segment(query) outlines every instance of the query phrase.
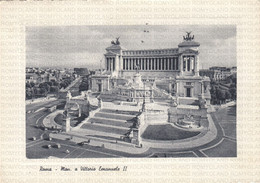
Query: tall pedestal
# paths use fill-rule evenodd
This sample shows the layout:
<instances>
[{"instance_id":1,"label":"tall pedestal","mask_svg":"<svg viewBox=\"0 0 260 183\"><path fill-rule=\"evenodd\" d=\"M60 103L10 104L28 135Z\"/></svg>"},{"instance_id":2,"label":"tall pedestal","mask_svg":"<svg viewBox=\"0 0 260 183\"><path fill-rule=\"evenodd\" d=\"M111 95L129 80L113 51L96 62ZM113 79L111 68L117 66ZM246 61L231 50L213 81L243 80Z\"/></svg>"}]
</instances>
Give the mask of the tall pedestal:
<instances>
[{"instance_id":1,"label":"tall pedestal","mask_svg":"<svg viewBox=\"0 0 260 183\"><path fill-rule=\"evenodd\" d=\"M70 122L71 118L69 117L67 117L66 120L66 127L65 125L66 129L65 128L66 132L69 132L71 129Z\"/></svg>"}]
</instances>

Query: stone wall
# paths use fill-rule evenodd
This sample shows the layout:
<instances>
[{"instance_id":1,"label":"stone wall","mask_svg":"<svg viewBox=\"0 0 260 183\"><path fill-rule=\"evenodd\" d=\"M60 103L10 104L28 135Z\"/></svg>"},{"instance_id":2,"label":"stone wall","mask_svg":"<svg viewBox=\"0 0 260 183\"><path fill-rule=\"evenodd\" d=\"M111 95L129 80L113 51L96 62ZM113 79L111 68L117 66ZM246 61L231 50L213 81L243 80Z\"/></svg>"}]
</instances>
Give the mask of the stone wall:
<instances>
[{"instance_id":1,"label":"stone wall","mask_svg":"<svg viewBox=\"0 0 260 183\"><path fill-rule=\"evenodd\" d=\"M142 71L140 70L139 72L142 76L142 78L167 78L171 77L174 78L178 75L179 71L169 71L165 70L161 71ZM135 70L131 71L122 71L122 76L126 78L132 78L136 72Z\"/></svg>"},{"instance_id":2,"label":"stone wall","mask_svg":"<svg viewBox=\"0 0 260 183\"><path fill-rule=\"evenodd\" d=\"M191 115L202 118L203 120L203 118L207 118L207 108L199 109L185 108L171 107L170 109L169 107L168 114L168 122L175 123L180 119L183 119L185 115Z\"/></svg>"}]
</instances>

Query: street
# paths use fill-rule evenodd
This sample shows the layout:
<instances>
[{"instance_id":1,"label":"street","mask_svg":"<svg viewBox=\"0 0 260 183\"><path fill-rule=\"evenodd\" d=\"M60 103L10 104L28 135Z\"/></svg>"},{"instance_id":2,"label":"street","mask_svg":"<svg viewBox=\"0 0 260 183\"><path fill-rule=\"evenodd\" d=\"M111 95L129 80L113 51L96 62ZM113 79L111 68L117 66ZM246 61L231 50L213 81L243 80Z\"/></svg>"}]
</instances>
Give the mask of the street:
<instances>
[{"instance_id":1,"label":"street","mask_svg":"<svg viewBox=\"0 0 260 183\"><path fill-rule=\"evenodd\" d=\"M97 158L114 157L112 158L121 157L236 157L237 152L236 151L236 105L231 107L223 108L211 114L218 131L217 138L211 142L202 146L191 149L187 149L180 151L175 151L159 149L150 149L143 154L135 155L112 150L100 147L101 146L96 147L87 145L81 146L71 142L54 139L49 141L48 135L51 131L50 130L44 131L44 128L41 128L43 119L50 113L46 110L41 110L37 112L27 113L26 116L26 150L27 158L46 158L50 157L63 158ZM42 102L34 104L30 104L26 106L26 111L34 109L39 109L47 106L61 104L61 99L49 102ZM57 144L60 144L61 148L57 148ZM32 140L34 136L36 139ZM50 148L47 148L49 144Z\"/></svg>"},{"instance_id":2,"label":"street","mask_svg":"<svg viewBox=\"0 0 260 183\"><path fill-rule=\"evenodd\" d=\"M202 146L191 149L187 149L182 151L165 151L161 149L156 151L160 151L157 153L153 153L152 157L235 157L237 156L237 152L236 131L236 106L232 106L230 107L224 108L217 111L211 114L212 117L216 127L218 131L217 138L211 142Z\"/></svg>"}]
</instances>

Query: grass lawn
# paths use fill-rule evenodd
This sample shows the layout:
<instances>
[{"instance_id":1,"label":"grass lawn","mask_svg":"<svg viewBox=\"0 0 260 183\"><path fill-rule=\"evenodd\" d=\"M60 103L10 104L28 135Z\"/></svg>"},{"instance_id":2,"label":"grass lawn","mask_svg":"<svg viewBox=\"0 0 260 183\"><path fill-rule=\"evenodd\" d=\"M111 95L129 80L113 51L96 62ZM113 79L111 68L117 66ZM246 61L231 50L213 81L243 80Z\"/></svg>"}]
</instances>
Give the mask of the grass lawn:
<instances>
[{"instance_id":1,"label":"grass lawn","mask_svg":"<svg viewBox=\"0 0 260 183\"><path fill-rule=\"evenodd\" d=\"M60 125L63 125L63 119L65 119L65 116L62 114L58 114L54 119L55 122Z\"/></svg>"},{"instance_id":2,"label":"grass lawn","mask_svg":"<svg viewBox=\"0 0 260 183\"><path fill-rule=\"evenodd\" d=\"M146 139L155 140L176 140L189 138L195 136L199 134L201 132L191 132L178 129L173 127L169 124L165 124L167 125L149 125L146 129L142 135L142 138Z\"/></svg>"}]
</instances>

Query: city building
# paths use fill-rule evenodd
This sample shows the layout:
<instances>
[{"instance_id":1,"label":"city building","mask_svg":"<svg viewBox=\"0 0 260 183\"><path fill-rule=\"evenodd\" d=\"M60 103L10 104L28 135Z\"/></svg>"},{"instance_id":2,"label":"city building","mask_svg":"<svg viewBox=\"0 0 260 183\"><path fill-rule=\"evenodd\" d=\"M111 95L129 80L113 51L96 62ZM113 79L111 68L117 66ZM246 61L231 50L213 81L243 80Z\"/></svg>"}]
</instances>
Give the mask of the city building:
<instances>
[{"instance_id":1,"label":"city building","mask_svg":"<svg viewBox=\"0 0 260 183\"><path fill-rule=\"evenodd\" d=\"M199 72L201 77L202 76L206 76L210 78L211 80L216 81L220 81L225 80L231 75L236 73L237 71L237 67L233 67L229 68L225 67L221 67L213 66L215 67L211 67L208 69L201 69Z\"/></svg>"},{"instance_id":2,"label":"city building","mask_svg":"<svg viewBox=\"0 0 260 183\"><path fill-rule=\"evenodd\" d=\"M40 75L33 73L26 73L26 83L35 83L36 84L41 83L42 79L41 81L41 77L38 76Z\"/></svg>"}]
</instances>

